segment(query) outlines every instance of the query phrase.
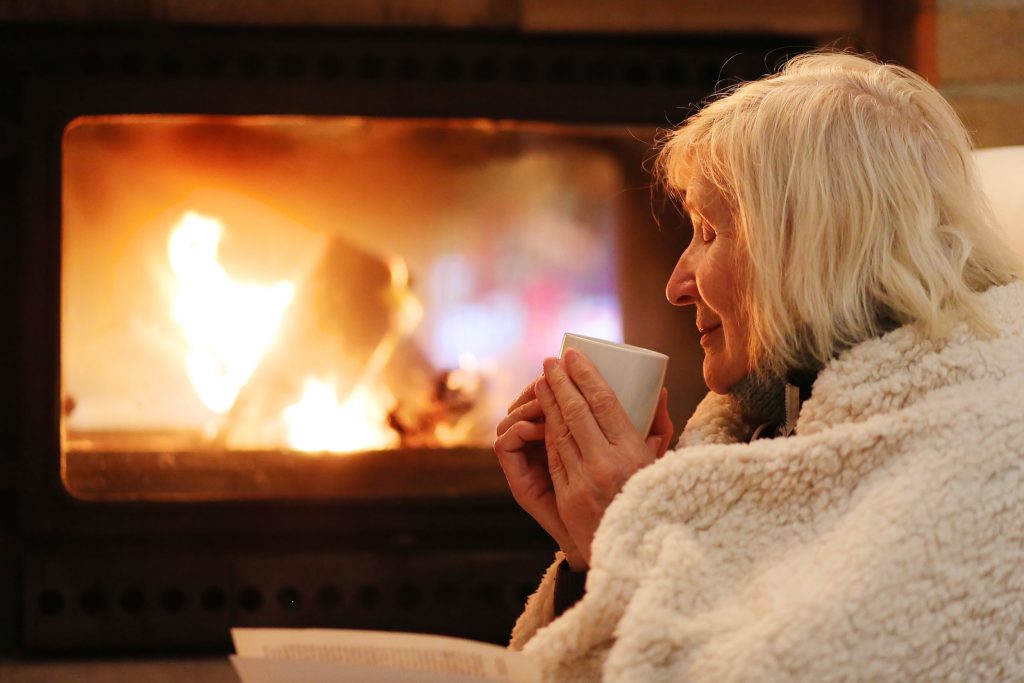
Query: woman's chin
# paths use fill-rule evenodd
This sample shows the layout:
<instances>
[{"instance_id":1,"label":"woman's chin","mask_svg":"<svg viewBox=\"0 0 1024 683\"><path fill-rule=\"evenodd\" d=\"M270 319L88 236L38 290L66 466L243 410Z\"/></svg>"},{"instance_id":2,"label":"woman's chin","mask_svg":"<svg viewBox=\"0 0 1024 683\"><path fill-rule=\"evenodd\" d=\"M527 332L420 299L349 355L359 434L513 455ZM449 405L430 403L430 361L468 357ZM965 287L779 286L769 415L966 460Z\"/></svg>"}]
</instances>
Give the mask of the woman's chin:
<instances>
[{"instance_id":1,"label":"woman's chin","mask_svg":"<svg viewBox=\"0 0 1024 683\"><path fill-rule=\"evenodd\" d=\"M730 367L728 364L720 362L718 358L706 354L703 365L703 374L706 385L711 392L718 394L727 394L735 384L741 380L748 372L747 368Z\"/></svg>"},{"instance_id":2,"label":"woman's chin","mask_svg":"<svg viewBox=\"0 0 1024 683\"><path fill-rule=\"evenodd\" d=\"M727 394L732 385L723 383L720 376L709 366L707 360L705 360L703 372L705 383L710 391L717 394Z\"/></svg>"}]
</instances>

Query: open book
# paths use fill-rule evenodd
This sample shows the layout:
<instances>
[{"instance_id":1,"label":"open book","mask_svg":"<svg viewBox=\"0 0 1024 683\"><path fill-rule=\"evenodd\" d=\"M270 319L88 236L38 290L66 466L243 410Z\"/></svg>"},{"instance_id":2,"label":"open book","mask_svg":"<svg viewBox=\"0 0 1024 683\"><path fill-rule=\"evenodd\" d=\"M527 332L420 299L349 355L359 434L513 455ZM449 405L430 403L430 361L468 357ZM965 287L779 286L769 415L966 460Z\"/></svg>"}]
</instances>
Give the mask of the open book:
<instances>
[{"instance_id":1,"label":"open book","mask_svg":"<svg viewBox=\"0 0 1024 683\"><path fill-rule=\"evenodd\" d=\"M525 655L500 646L444 636L359 630L235 628L231 631L236 653L230 657L242 683L357 683L466 683L475 682L540 683L540 669Z\"/></svg>"}]
</instances>

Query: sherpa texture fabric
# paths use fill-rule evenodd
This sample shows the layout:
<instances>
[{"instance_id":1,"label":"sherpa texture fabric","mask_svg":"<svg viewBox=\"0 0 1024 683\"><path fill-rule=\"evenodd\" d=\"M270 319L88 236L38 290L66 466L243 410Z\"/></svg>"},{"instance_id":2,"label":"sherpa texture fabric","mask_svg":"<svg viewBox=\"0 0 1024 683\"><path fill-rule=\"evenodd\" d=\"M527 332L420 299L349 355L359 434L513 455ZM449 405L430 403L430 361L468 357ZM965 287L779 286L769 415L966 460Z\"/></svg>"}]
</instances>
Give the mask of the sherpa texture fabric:
<instances>
[{"instance_id":1,"label":"sherpa texture fabric","mask_svg":"<svg viewBox=\"0 0 1024 683\"><path fill-rule=\"evenodd\" d=\"M922 342L908 326L845 351L822 370L801 412L794 437L741 443L749 431L728 396L708 395L688 422L676 450L633 476L607 510L593 543L586 596L558 619L551 620L552 569L516 624L511 645L535 657L549 681L728 683L734 681L1024 681L1024 283L1013 283L984 293L1000 332L993 338L981 338L962 325L942 344Z\"/></svg>"}]
</instances>

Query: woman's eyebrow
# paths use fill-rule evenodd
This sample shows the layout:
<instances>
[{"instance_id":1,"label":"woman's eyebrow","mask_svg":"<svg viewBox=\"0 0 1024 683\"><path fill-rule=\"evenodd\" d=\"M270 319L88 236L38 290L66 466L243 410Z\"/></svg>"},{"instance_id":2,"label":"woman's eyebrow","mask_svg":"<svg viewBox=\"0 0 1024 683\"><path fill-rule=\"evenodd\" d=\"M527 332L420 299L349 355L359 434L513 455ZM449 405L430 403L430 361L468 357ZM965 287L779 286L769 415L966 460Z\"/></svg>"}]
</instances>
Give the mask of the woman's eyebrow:
<instances>
[{"instance_id":1,"label":"woman's eyebrow","mask_svg":"<svg viewBox=\"0 0 1024 683\"><path fill-rule=\"evenodd\" d=\"M711 223L702 211L696 208L692 203L688 201L686 190L682 190L680 194L681 198L681 205L686 213L690 215L691 222L693 222L693 216L695 216L705 223L711 224Z\"/></svg>"},{"instance_id":2,"label":"woman's eyebrow","mask_svg":"<svg viewBox=\"0 0 1024 683\"><path fill-rule=\"evenodd\" d=\"M703 212L697 208L691 203L686 200L685 195L682 201L683 209L692 216L696 216L705 222L709 222L707 218Z\"/></svg>"}]
</instances>

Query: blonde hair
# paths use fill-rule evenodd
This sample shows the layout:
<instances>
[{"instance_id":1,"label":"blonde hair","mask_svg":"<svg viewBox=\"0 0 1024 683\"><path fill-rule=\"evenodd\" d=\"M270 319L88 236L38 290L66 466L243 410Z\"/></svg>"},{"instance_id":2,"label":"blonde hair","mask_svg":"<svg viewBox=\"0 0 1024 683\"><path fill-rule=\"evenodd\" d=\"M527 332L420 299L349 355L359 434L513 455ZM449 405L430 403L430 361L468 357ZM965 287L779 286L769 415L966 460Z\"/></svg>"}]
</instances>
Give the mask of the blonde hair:
<instances>
[{"instance_id":1,"label":"blonde hair","mask_svg":"<svg viewBox=\"0 0 1024 683\"><path fill-rule=\"evenodd\" d=\"M1024 272L999 234L977 183L968 135L950 105L923 78L902 67L880 64L857 55L817 52L793 58L781 72L728 90L662 139L655 169L669 191L682 191L699 174L725 194L750 260L744 303L751 323L750 352L753 366L777 372L790 368L824 365L837 351L878 335L897 325L915 324L927 339L944 337L955 323L964 319L982 332L993 332L977 293L1022 277Z\"/></svg>"}]
</instances>

